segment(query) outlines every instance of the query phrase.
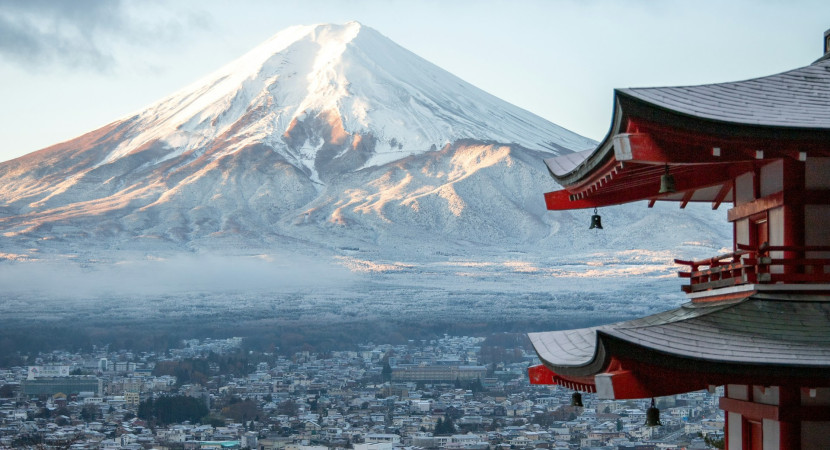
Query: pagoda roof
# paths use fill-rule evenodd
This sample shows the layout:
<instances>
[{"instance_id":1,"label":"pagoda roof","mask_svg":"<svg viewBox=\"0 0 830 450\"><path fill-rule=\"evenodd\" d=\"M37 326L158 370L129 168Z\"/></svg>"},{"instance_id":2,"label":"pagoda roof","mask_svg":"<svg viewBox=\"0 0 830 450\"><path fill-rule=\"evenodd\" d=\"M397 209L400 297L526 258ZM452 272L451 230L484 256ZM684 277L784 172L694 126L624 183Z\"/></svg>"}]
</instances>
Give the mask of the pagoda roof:
<instances>
[{"instance_id":1,"label":"pagoda roof","mask_svg":"<svg viewBox=\"0 0 830 450\"><path fill-rule=\"evenodd\" d=\"M619 89L618 94L629 96L662 108L695 117L731 123L775 127L830 129L830 58L808 66L773 75L741 81L692 86Z\"/></svg>"},{"instance_id":2,"label":"pagoda roof","mask_svg":"<svg viewBox=\"0 0 830 450\"><path fill-rule=\"evenodd\" d=\"M770 366L774 365L830 368L830 302L817 298L776 294L756 294L743 299L713 303L687 303L676 309L637 319L598 327L572 330L530 333L530 339L543 362L554 369L579 375L591 375L603 369L591 366L603 363L598 358L605 358L604 340L609 337L636 345L647 350L703 361Z\"/></svg>"},{"instance_id":3,"label":"pagoda roof","mask_svg":"<svg viewBox=\"0 0 830 450\"><path fill-rule=\"evenodd\" d=\"M614 102L615 108L609 133L596 148L546 159L545 163L554 179L576 196L563 203L558 196L548 200L549 209L572 209L600 206L644 199L682 200L684 195L666 196L631 194L611 199L595 199L582 202L578 201L592 196L607 184L627 189L632 185L656 184L665 168L687 171L687 180L709 173L714 166L726 163L747 165L760 162L757 151L762 150L763 159L786 157L827 156L826 142L830 137L830 58L823 58L810 65L778 74L741 81L691 86L616 89ZM686 201L717 201L719 190L714 186L723 186L724 180L705 178L706 185L687 185ZM711 193L698 192L707 187L713 188Z\"/></svg>"}]
</instances>

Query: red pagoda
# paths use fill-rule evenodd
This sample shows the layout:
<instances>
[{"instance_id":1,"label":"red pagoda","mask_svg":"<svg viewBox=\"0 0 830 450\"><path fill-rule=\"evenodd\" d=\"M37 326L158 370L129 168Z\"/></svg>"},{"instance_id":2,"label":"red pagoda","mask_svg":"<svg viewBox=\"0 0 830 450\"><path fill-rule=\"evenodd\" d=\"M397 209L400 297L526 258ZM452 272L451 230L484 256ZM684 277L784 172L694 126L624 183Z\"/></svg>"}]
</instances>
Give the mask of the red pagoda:
<instances>
[{"instance_id":1,"label":"red pagoda","mask_svg":"<svg viewBox=\"0 0 830 450\"><path fill-rule=\"evenodd\" d=\"M775 75L736 82L696 86L616 89L611 130L596 149L545 160L551 174L564 189L544 194L548 210L595 208L642 200L678 202L682 209L690 202L710 202L713 209L732 202L727 217L734 227L733 252L701 261L674 261L688 268L678 274L689 281L682 287L690 300L679 308L635 320L585 329L533 333L529 335L542 364L528 369L532 384L556 384L609 399L651 398L723 386L725 394L719 402L726 415L725 435L726 449L830 449L830 32L825 33L825 55L811 65Z\"/></svg>"}]
</instances>

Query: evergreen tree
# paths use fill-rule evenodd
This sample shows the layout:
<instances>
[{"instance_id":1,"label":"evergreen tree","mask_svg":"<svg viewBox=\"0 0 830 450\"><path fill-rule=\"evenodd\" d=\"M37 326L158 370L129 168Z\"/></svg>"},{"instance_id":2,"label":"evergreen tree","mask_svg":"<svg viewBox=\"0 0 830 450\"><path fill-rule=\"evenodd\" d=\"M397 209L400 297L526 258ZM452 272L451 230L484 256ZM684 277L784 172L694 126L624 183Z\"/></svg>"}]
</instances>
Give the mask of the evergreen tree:
<instances>
[{"instance_id":1,"label":"evergreen tree","mask_svg":"<svg viewBox=\"0 0 830 450\"><path fill-rule=\"evenodd\" d=\"M152 397L149 397L146 401L140 402L137 413L138 417L144 420L148 421L152 419L153 415L154 401Z\"/></svg>"},{"instance_id":2,"label":"evergreen tree","mask_svg":"<svg viewBox=\"0 0 830 450\"><path fill-rule=\"evenodd\" d=\"M293 399L289 398L279 404L277 410L278 414L285 415L291 417L297 415L299 411L299 407L297 403Z\"/></svg>"},{"instance_id":3,"label":"evergreen tree","mask_svg":"<svg viewBox=\"0 0 830 450\"><path fill-rule=\"evenodd\" d=\"M451 417L445 416L443 419L439 418L435 428L435 435L448 435L452 434L456 432L456 428Z\"/></svg>"},{"instance_id":4,"label":"evergreen tree","mask_svg":"<svg viewBox=\"0 0 830 450\"><path fill-rule=\"evenodd\" d=\"M448 416L445 421L444 424L446 428L447 432L447 434L453 434L456 432L456 428L454 424L453 418Z\"/></svg>"},{"instance_id":5,"label":"evergreen tree","mask_svg":"<svg viewBox=\"0 0 830 450\"><path fill-rule=\"evenodd\" d=\"M91 404L88 404L83 406L80 413L80 418L86 422L94 421L97 417L98 413L96 406Z\"/></svg>"},{"instance_id":6,"label":"evergreen tree","mask_svg":"<svg viewBox=\"0 0 830 450\"><path fill-rule=\"evenodd\" d=\"M192 397L182 395L178 396L161 397L157 399L149 399L145 402L140 403L138 410L140 418L147 420L154 419L163 424L179 423L186 421L196 422L208 415L209 412L203 401Z\"/></svg>"}]
</instances>

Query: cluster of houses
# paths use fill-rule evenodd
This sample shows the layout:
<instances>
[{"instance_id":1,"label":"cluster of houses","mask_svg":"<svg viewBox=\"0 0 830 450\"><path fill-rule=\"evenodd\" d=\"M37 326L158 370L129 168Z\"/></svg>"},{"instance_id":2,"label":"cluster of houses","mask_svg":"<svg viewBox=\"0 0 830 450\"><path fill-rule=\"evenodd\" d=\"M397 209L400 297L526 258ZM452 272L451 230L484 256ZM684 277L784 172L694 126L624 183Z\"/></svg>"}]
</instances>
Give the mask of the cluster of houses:
<instances>
[{"instance_id":1,"label":"cluster of houses","mask_svg":"<svg viewBox=\"0 0 830 450\"><path fill-rule=\"evenodd\" d=\"M29 367L0 368L0 448L35 446L82 449L138 449L161 448L194 449L247 448L263 450L321 450L325 448L352 448L356 450L389 450L400 448L492 449L563 449L586 448L619 449L705 448L722 438L724 417L718 406L718 393L699 392L658 399L663 427L645 427L646 401L601 401L588 394L583 397L582 406L572 405L572 392L555 386L529 386L526 371L535 357L521 353L510 362L481 361L483 338L446 336L432 341L413 341L401 346L366 344L351 351L283 355L242 352L240 338L186 342L182 348L159 354L101 350L87 355L59 352L40 355ZM187 396L204 402L208 415L176 423L162 423L141 409L150 400L166 396ZM206 360L212 355L204 377L184 380L157 370L187 361ZM243 355L247 361L243 373L225 373L217 355Z\"/></svg>"}]
</instances>

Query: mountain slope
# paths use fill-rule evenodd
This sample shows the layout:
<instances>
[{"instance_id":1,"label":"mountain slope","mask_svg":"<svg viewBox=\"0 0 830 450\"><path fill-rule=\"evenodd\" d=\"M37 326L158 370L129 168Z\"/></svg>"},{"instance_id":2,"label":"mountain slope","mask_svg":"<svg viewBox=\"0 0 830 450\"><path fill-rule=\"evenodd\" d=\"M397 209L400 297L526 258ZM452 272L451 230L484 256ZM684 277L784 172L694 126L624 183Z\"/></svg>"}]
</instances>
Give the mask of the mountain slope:
<instances>
[{"instance_id":1,"label":"mountain slope","mask_svg":"<svg viewBox=\"0 0 830 450\"><path fill-rule=\"evenodd\" d=\"M582 226L580 213L546 213L542 193L553 188L540 160L554 154L591 147L593 142L487 94L404 49L368 27L353 22L345 25L320 25L289 28L211 75L131 116L64 143L0 164L0 231L4 247L19 252L85 252L97 259L103 252L130 249L145 251L218 249L237 253L280 248L334 252L355 248L388 258L401 253L416 257L465 251L502 251L506 248L589 249L593 237L568 231ZM641 212L612 212L627 223L637 223ZM718 243L723 230L707 230L703 242Z\"/></svg>"},{"instance_id":2,"label":"mountain slope","mask_svg":"<svg viewBox=\"0 0 830 450\"><path fill-rule=\"evenodd\" d=\"M274 148L291 163L306 170L313 180L320 171L336 173L391 161L407 155L436 149L459 139L470 138L522 145L526 147L557 151L591 147L591 141L487 94L395 44L374 30L354 22L342 26L324 25L290 28L276 35L247 54L187 88L151 106L129 120L127 135L106 157L102 163L110 163L153 142L162 142L171 149L161 158L172 158L187 152L218 157L261 142Z\"/></svg>"}]
</instances>

